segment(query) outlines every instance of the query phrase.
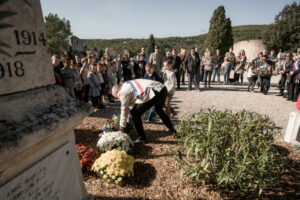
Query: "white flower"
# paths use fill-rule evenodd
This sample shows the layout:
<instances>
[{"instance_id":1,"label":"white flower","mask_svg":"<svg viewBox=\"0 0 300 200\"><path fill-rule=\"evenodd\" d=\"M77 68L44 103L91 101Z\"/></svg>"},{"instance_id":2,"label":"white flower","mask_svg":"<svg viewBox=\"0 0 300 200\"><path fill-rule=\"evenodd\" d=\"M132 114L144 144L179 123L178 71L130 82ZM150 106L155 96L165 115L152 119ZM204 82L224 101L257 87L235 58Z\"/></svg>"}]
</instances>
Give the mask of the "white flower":
<instances>
[{"instance_id":1,"label":"white flower","mask_svg":"<svg viewBox=\"0 0 300 200\"><path fill-rule=\"evenodd\" d=\"M127 153L132 151L134 145L129 135L118 131L116 132L108 132L102 135L97 144L97 146L102 153L106 152L106 151L114 149L125 150Z\"/></svg>"}]
</instances>

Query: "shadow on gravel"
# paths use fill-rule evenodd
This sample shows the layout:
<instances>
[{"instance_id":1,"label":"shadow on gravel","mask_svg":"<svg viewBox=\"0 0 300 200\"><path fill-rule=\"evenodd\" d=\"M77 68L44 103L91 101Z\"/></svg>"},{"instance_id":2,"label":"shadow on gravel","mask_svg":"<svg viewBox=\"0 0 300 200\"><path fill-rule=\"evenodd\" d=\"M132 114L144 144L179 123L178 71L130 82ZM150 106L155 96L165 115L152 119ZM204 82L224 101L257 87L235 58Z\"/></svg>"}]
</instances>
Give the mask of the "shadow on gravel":
<instances>
[{"instance_id":1,"label":"shadow on gravel","mask_svg":"<svg viewBox=\"0 0 300 200\"><path fill-rule=\"evenodd\" d=\"M149 187L154 179L155 179L157 172L157 171L151 164L142 162L135 162L134 165L134 176L129 178L125 185L126 186L130 185L131 186L135 188L140 189L147 187Z\"/></svg>"},{"instance_id":2,"label":"shadow on gravel","mask_svg":"<svg viewBox=\"0 0 300 200\"><path fill-rule=\"evenodd\" d=\"M121 112L120 111L120 103L118 102L114 102L116 103L111 103L107 104L107 106L105 108L97 110L97 111L90 114L89 117L106 118L110 118L113 114Z\"/></svg>"}]
</instances>

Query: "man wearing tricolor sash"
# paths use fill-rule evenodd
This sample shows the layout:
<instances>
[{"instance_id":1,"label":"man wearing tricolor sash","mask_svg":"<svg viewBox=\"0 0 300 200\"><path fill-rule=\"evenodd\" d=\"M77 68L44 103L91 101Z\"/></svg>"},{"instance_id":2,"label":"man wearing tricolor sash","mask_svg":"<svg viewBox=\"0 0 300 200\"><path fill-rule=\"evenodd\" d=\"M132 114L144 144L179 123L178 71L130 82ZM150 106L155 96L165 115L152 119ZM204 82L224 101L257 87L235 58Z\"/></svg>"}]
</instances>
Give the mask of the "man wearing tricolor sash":
<instances>
[{"instance_id":1,"label":"man wearing tricolor sash","mask_svg":"<svg viewBox=\"0 0 300 200\"><path fill-rule=\"evenodd\" d=\"M294 63L292 71L290 73L290 84L289 89L288 100L296 102L297 101L300 87L299 88L300 78L300 50L298 50L297 55L297 57Z\"/></svg>"},{"instance_id":2,"label":"man wearing tricolor sash","mask_svg":"<svg viewBox=\"0 0 300 200\"><path fill-rule=\"evenodd\" d=\"M159 82L150 80L142 79L136 79L125 82L122 87L118 85L114 86L112 90L112 94L115 98L119 98L121 104L120 127L120 131L124 131L126 124L128 115L130 111L130 113L137 132L139 136L135 143L144 143L148 141L144 132L141 116L149 109L154 105L156 113L160 116L162 121L169 129L170 133L176 133L171 121L167 115L163 110L164 104L168 93L165 86ZM132 108L129 110L130 106Z\"/></svg>"}]
</instances>

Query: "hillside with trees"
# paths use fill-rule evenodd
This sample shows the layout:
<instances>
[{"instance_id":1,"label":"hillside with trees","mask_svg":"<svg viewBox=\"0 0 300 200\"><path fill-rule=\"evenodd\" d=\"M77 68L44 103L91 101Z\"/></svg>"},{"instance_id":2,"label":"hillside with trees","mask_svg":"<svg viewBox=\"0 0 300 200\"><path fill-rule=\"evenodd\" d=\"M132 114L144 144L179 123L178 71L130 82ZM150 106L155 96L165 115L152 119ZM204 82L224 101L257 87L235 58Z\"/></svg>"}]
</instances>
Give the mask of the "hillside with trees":
<instances>
[{"instance_id":1,"label":"hillside with trees","mask_svg":"<svg viewBox=\"0 0 300 200\"><path fill-rule=\"evenodd\" d=\"M134 55L141 50L139 49L143 46L147 48L149 44L149 39L140 39L124 38L122 39L85 39L83 40L88 49L100 51L100 50L104 51L105 48L109 48L113 49L117 53L123 53L124 48L125 49L129 50L130 54ZM205 48L204 46L207 34L202 34L197 36L177 37L155 38L156 45L161 46L161 49L170 50L172 47L177 49L184 48L189 49L192 47L199 47L202 52ZM262 39L262 32L266 29L267 25L246 25L242 26L233 26L232 30L234 42L245 40L258 39Z\"/></svg>"}]
</instances>

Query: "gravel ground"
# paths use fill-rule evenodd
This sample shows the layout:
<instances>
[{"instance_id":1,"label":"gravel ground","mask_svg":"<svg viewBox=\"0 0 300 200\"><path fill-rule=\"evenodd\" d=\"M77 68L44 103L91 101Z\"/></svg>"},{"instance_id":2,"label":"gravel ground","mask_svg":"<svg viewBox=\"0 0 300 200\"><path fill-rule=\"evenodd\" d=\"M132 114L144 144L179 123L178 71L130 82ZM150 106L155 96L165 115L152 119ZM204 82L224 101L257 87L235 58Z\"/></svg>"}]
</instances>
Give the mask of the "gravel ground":
<instances>
[{"instance_id":1,"label":"gravel ground","mask_svg":"<svg viewBox=\"0 0 300 200\"><path fill-rule=\"evenodd\" d=\"M172 101L172 105L178 112L178 119L182 119L189 114L197 112L202 108L208 108L213 107L218 110L231 109L235 111L244 109L261 113L259 114L267 115L274 121L277 126L281 128L281 135L276 138L278 140L282 140L284 136L288 124L290 112L296 111L295 102L287 101L286 99L275 95L279 94L279 89L276 87L281 76L273 76L271 80L271 87L267 96L259 92L260 90L255 86L255 93L247 92L248 81L245 81L245 86L229 84L231 85L217 84L212 83L211 88L205 88L201 84L201 92L194 90L191 91L187 90L187 85L183 85L183 89L175 91L174 99ZM244 76L244 80L246 80L246 73Z\"/></svg>"}]
</instances>

